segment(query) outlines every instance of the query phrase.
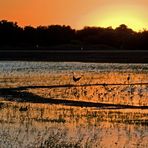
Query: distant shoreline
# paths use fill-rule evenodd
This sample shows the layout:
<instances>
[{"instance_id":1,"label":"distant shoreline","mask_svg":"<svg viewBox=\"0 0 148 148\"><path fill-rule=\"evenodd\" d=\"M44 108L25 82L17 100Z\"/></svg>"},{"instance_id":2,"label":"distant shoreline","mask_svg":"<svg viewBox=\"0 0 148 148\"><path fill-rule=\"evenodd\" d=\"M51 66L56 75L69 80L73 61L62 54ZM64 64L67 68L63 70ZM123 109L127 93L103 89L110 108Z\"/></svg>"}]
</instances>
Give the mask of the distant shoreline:
<instances>
[{"instance_id":1,"label":"distant shoreline","mask_svg":"<svg viewBox=\"0 0 148 148\"><path fill-rule=\"evenodd\" d=\"M9 49L5 50L0 50L0 61L15 61L13 60L20 61L50 61L57 62L64 61L75 62L89 62L108 63L148 63L148 50L61 50L44 50L36 49L20 50Z\"/></svg>"}]
</instances>

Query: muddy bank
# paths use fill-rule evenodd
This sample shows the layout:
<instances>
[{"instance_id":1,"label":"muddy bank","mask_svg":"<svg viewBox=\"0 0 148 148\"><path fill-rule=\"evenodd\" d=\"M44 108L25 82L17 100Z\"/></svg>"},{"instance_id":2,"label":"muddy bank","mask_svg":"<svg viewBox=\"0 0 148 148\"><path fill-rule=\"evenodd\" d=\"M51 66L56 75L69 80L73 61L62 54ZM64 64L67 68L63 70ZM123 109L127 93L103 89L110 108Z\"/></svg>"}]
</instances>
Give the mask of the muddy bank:
<instances>
[{"instance_id":1,"label":"muddy bank","mask_svg":"<svg viewBox=\"0 0 148 148\"><path fill-rule=\"evenodd\" d=\"M69 51L59 50L57 51L53 50L47 51L49 50L19 50L1 50L0 53L0 60L12 60L31 61L72 61L87 62L91 62L110 63L148 63L148 52L146 51L134 50L136 51L128 50L130 51L120 50L121 51L116 50L110 51L112 50L98 51L83 51L85 50L79 51Z\"/></svg>"}]
</instances>

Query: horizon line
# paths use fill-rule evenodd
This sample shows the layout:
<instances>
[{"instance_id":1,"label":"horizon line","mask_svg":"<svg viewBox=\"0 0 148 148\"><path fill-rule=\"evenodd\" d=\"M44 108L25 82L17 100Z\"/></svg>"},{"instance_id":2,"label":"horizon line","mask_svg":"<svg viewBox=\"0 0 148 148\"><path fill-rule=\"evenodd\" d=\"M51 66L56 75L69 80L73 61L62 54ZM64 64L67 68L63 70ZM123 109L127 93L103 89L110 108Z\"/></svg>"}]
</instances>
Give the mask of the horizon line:
<instances>
[{"instance_id":1,"label":"horizon line","mask_svg":"<svg viewBox=\"0 0 148 148\"><path fill-rule=\"evenodd\" d=\"M90 28L88 27L93 28L102 28L106 29L109 28L114 29L114 30L122 25L124 25L129 29L130 29L135 32L139 32L148 31L148 28L147 27L139 29L140 30L136 30L131 27L129 27L126 23L122 23L117 26L107 25L109 26L103 26L99 25L101 26L97 25L86 25L80 28L78 27L72 27L71 25L67 24L59 24L57 23L45 25L41 24L43 25L39 24L41 25L35 25L31 24L21 25L22 24L16 21L4 19L1 19L0 22L3 21L5 21L9 22L16 23L19 27L24 28L29 26L35 28L41 27L56 26L56 25L61 26L68 26L75 30L81 30L86 28Z\"/></svg>"}]
</instances>

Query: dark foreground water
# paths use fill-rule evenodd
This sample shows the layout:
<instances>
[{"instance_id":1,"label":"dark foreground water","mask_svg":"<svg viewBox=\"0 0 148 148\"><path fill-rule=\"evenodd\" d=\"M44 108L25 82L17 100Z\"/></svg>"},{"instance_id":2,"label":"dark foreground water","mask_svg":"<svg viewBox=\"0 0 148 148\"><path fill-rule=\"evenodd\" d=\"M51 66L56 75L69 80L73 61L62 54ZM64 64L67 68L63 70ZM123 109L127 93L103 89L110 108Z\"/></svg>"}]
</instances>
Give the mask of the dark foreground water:
<instances>
[{"instance_id":1,"label":"dark foreground water","mask_svg":"<svg viewBox=\"0 0 148 148\"><path fill-rule=\"evenodd\" d=\"M24 147L28 148L37 147L37 148L44 147L64 147L73 147L92 148L97 147L108 148L113 147L122 148L136 148L147 148L148 146L148 64L111 64L63 62L24 62L7 61L3 62L0 62L0 147L5 148L18 147ZM75 82L73 76L76 78L80 77L80 80Z\"/></svg>"}]
</instances>

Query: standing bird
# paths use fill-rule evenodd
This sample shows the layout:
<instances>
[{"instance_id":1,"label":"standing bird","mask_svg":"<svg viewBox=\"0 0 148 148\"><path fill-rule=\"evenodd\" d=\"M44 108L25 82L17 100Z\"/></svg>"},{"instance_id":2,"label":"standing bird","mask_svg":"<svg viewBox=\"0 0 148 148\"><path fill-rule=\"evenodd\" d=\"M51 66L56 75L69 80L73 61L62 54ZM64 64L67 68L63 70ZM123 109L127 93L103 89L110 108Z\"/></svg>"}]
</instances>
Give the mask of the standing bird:
<instances>
[{"instance_id":1,"label":"standing bird","mask_svg":"<svg viewBox=\"0 0 148 148\"><path fill-rule=\"evenodd\" d=\"M128 85L130 80L130 76L129 74L127 78L128 83Z\"/></svg>"},{"instance_id":2,"label":"standing bird","mask_svg":"<svg viewBox=\"0 0 148 148\"><path fill-rule=\"evenodd\" d=\"M73 77L73 81L76 82L80 80L81 78L82 77L77 77L77 79L74 75Z\"/></svg>"}]
</instances>

